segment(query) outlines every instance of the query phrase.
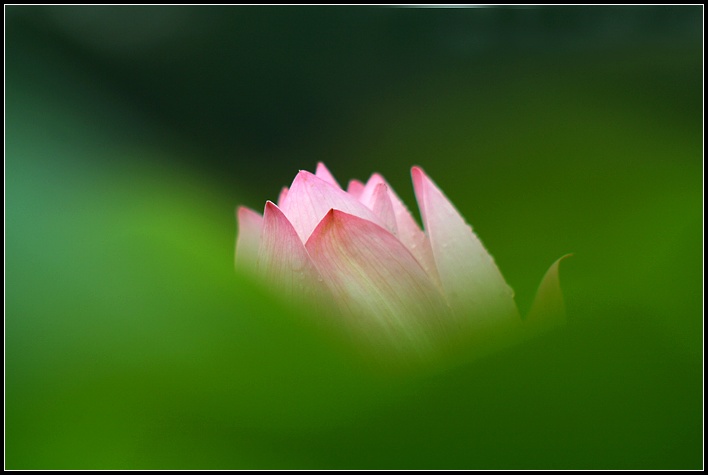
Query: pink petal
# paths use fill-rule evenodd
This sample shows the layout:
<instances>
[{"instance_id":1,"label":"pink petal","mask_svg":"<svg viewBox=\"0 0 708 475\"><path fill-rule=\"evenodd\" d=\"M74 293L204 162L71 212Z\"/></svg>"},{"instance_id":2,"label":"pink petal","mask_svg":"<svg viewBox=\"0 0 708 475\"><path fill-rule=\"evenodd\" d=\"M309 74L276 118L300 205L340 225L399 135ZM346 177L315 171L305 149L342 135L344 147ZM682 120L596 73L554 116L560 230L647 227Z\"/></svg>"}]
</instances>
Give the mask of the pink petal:
<instances>
[{"instance_id":1,"label":"pink petal","mask_svg":"<svg viewBox=\"0 0 708 475\"><path fill-rule=\"evenodd\" d=\"M397 235L399 239L409 250L415 257L434 282L439 286L440 282L431 247L428 239L415 221L406 207L390 185L385 180L381 175L375 173L371 176L359 197L360 201L369 207L373 207L373 196L377 186L384 184L387 186L396 222Z\"/></svg>"},{"instance_id":2,"label":"pink petal","mask_svg":"<svg viewBox=\"0 0 708 475\"><path fill-rule=\"evenodd\" d=\"M246 207L241 206L237 208L238 236L236 244L236 266L253 271L256 267L260 237L263 219L260 214Z\"/></svg>"},{"instance_id":3,"label":"pink petal","mask_svg":"<svg viewBox=\"0 0 708 475\"><path fill-rule=\"evenodd\" d=\"M283 206L283 204L287 197L288 193L288 188L284 186L281 190L281 191L277 200L277 205L279 206Z\"/></svg>"},{"instance_id":4,"label":"pink petal","mask_svg":"<svg viewBox=\"0 0 708 475\"><path fill-rule=\"evenodd\" d=\"M453 310L474 315L475 320L483 321L488 319L509 318L518 318L518 313L513 297L513 292L506 283L492 258L472 230L441 191L419 167L413 167L412 174L416 196L444 291Z\"/></svg>"},{"instance_id":5,"label":"pink petal","mask_svg":"<svg viewBox=\"0 0 708 475\"><path fill-rule=\"evenodd\" d=\"M268 201L265 207L261 237L258 252L258 272L264 276L267 282L272 284L288 298L306 298L318 293L321 279L306 250L291 224L279 208L273 203Z\"/></svg>"},{"instance_id":6,"label":"pink petal","mask_svg":"<svg viewBox=\"0 0 708 475\"><path fill-rule=\"evenodd\" d=\"M322 162L318 162L316 169L315 175L319 178L341 189L341 187L334 177L331 173Z\"/></svg>"},{"instance_id":7,"label":"pink petal","mask_svg":"<svg viewBox=\"0 0 708 475\"><path fill-rule=\"evenodd\" d=\"M383 177L377 173L374 173L368 180L359 197L359 201L361 202L371 210L373 206L373 200L375 191L378 185L386 183Z\"/></svg>"},{"instance_id":8,"label":"pink petal","mask_svg":"<svg viewBox=\"0 0 708 475\"><path fill-rule=\"evenodd\" d=\"M388 191L396 220L397 232L397 236L402 243L409 249L436 285L440 286L440 280L429 240L412 216L406 206L390 186L387 183Z\"/></svg>"},{"instance_id":9,"label":"pink petal","mask_svg":"<svg viewBox=\"0 0 708 475\"><path fill-rule=\"evenodd\" d=\"M396 218L386 184L381 183L377 186L372 199L372 210L381 220L389 231L395 235L397 233Z\"/></svg>"},{"instance_id":10,"label":"pink petal","mask_svg":"<svg viewBox=\"0 0 708 475\"><path fill-rule=\"evenodd\" d=\"M347 193L348 193L358 199L359 199L365 187L363 183L357 180L350 180L349 184L348 182Z\"/></svg>"},{"instance_id":11,"label":"pink petal","mask_svg":"<svg viewBox=\"0 0 708 475\"><path fill-rule=\"evenodd\" d=\"M561 261L570 256L570 254L560 258L552 264L544 276L541 282L531 309L524 322L524 326L528 328L534 333L547 330L565 323L565 308L559 280L559 266Z\"/></svg>"},{"instance_id":12,"label":"pink petal","mask_svg":"<svg viewBox=\"0 0 708 475\"><path fill-rule=\"evenodd\" d=\"M291 186L284 204L282 210L292 224L303 242L306 242L311 233L330 209L337 209L373 222L381 226L386 226L374 213L355 198L342 190L306 171L301 171L296 177Z\"/></svg>"},{"instance_id":13,"label":"pink petal","mask_svg":"<svg viewBox=\"0 0 708 475\"><path fill-rule=\"evenodd\" d=\"M331 210L322 220L306 243L306 248L344 314L349 315L354 326L366 331L370 338L396 341L405 340L417 342L428 342L432 338L440 336L447 311L447 306L442 296L415 259L396 237L381 227L365 219L336 210Z\"/></svg>"}]
</instances>

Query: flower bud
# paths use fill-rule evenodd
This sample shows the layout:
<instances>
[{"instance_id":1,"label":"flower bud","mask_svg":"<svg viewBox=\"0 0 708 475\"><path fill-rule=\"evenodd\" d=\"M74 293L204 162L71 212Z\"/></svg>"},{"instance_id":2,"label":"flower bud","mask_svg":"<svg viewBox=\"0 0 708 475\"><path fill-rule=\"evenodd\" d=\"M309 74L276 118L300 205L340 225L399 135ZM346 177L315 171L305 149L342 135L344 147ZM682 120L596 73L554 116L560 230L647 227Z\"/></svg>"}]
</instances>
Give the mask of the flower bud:
<instances>
[{"instance_id":1,"label":"flower bud","mask_svg":"<svg viewBox=\"0 0 708 475\"><path fill-rule=\"evenodd\" d=\"M283 188L276 204L268 200L262 215L243 207L238 208L239 233L236 254L237 266L254 271L285 298L313 303L362 340L380 347L423 353L462 338L487 351L562 322L565 318L558 280L558 262L554 263L545 276L530 315L524 320L520 317L513 294L491 256L471 228L432 180L418 167L412 167L413 184L424 227L424 232L388 183L376 173L365 183L351 181L345 192L323 164L319 163L315 174L300 171L289 188Z\"/></svg>"}]
</instances>

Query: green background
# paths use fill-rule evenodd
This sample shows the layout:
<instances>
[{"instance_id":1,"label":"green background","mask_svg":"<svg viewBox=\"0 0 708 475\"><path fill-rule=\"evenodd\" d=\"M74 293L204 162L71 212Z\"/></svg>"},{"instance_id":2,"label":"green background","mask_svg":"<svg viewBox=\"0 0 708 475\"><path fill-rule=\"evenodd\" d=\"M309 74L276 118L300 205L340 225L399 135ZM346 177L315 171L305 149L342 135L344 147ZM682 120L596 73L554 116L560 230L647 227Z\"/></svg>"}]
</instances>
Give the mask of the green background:
<instances>
[{"instance_id":1,"label":"green background","mask_svg":"<svg viewBox=\"0 0 708 475\"><path fill-rule=\"evenodd\" d=\"M296 7L26 7L6 6L5 467L10 468L702 468L702 7L382 8ZM572 252L560 269L570 323L556 332L486 358L400 374L374 370L332 338L311 327L303 313L233 268L236 205L260 209L302 169L311 169L323 160L341 182L382 172L411 209L416 208L409 175L410 165L422 165L474 227L514 290L524 313L544 272L557 257Z\"/></svg>"}]
</instances>

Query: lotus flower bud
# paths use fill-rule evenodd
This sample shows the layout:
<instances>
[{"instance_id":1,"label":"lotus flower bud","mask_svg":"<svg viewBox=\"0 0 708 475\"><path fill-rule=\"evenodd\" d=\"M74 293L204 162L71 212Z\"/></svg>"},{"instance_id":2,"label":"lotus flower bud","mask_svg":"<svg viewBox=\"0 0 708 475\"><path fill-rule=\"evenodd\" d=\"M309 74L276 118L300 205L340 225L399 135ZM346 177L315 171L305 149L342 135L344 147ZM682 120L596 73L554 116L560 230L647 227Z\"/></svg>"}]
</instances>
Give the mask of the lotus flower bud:
<instances>
[{"instance_id":1,"label":"lotus flower bud","mask_svg":"<svg viewBox=\"0 0 708 475\"><path fill-rule=\"evenodd\" d=\"M236 249L236 266L256 272L277 292L288 299L303 299L326 311L335 322L361 339L377 346L423 353L460 338L486 349L513 342L539 329L551 327L564 321L563 304L558 283L558 262L551 266L542 283L537 298L527 319L520 318L513 294L492 258L471 228L432 180L418 166L412 169L413 184L423 223L422 230L390 185L376 173L365 183L352 180L345 191L323 164L319 162L315 174L301 170L289 188L283 188L276 204L268 200L262 215L245 207L238 207L239 232Z\"/></svg>"}]
</instances>

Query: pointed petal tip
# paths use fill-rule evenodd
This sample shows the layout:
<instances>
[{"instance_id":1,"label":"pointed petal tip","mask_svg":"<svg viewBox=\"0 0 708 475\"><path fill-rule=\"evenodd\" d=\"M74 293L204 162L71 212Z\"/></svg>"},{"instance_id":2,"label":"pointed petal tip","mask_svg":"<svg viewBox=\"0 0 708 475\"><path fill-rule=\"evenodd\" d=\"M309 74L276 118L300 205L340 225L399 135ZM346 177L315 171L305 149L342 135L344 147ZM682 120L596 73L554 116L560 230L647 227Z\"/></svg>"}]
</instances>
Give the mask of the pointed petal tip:
<instances>
[{"instance_id":1,"label":"pointed petal tip","mask_svg":"<svg viewBox=\"0 0 708 475\"><path fill-rule=\"evenodd\" d=\"M354 179L349 181L347 188L347 193L353 196L358 199L359 199L365 188L365 184L358 180Z\"/></svg>"},{"instance_id":2,"label":"pointed petal tip","mask_svg":"<svg viewBox=\"0 0 708 475\"><path fill-rule=\"evenodd\" d=\"M544 331L556 326L562 325L566 320L566 314L564 300L560 284L559 271L560 263L573 255L572 253L568 253L555 261L549 268L543 276L531 308L527 315L526 319L527 325L530 325L533 332L539 332Z\"/></svg>"},{"instance_id":3,"label":"pointed petal tip","mask_svg":"<svg viewBox=\"0 0 708 475\"><path fill-rule=\"evenodd\" d=\"M419 202L419 208L421 208L421 212L423 212L422 206L420 202L424 195L424 190L426 182L430 182L430 179L420 166L413 166L411 169L411 174L414 190L416 194L416 197Z\"/></svg>"},{"instance_id":4,"label":"pointed petal tip","mask_svg":"<svg viewBox=\"0 0 708 475\"><path fill-rule=\"evenodd\" d=\"M383 181L376 186L372 199L371 208L374 212L381 220L387 229L395 235L398 235L395 212L389 192L389 188L386 183Z\"/></svg>"},{"instance_id":5,"label":"pointed petal tip","mask_svg":"<svg viewBox=\"0 0 708 475\"><path fill-rule=\"evenodd\" d=\"M259 242L257 264L256 271L279 293L283 295L288 299L320 301L319 292L319 276L301 240L292 224L278 206L269 200L265 206L262 231Z\"/></svg>"},{"instance_id":6,"label":"pointed petal tip","mask_svg":"<svg viewBox=\"0 0 708 475\"><path fill-rule=\"evenodd\" d=\"M322 161L318 161L315 168L315 174L322 173L324 173L331 174L331 173L324 163Z\"/></svg>"},{"instance_id":7,"label":"pointed petal tip","mask_svg":"<svg viewBox=\"0 0 708 475\"><path fill-rule=\"evenodd\" d=\"M299 170L292 183L289 189L288 194L290 194L297 183L312 183L315 179L319 182L325 181L323 180L312 173L306 170Z\"/></svg>"},{"instance_id":8,"label":"pointed petal tip","mask_svg":"<svg viewBox=\"0 0 708 475\"><path fill-rule=\"evenodd\" d=\"M332 208L327 212L322 221L327 220L327 222L337 224L349 220L352 215L343 211Z\"/></svg>"},{"instance_id":9,"label":"pointed petal tip","mask_svg":"<svg viewBox=\"0 0 708 475\"><path fill-rule=\"evenodd\" d=\"M318 180L318 182L322 182L332 184L326 177L321 176L316 173L313 173L307 170L300 170L296 176L295 180L299 179L307 181L311 181Z\"/></svg>"},{"instance_id":10,"label":"pointed petal tip","mask_svg":"<svg viewBox=\"0 0 708 475\"><path fill-rule=\"evenodd\" d=\"M493 259L471 227L443 192L427 174L417 165L411 169L414 190L425 230L428 237L442 286L452 307L461 313L466 314L473 310L475 315L488 319L495 314L518 318L518 313L512 292Z\"/></svg>"},{"instance_id":11,"label":"pointed petal tip","mask_svg":"<svg viewBox=\"0 0 708 475\"><path fill-rule=\"evenodd\" d=\"M269 200L267 200L264 206L264 210L263 215L265 217L266 212L271 213L277 210L277 211L282 213L281 209L273 202Z\"/></svg>"},{"instance_id":12,"label":"pointed petal tip","mask_svg":"<svg viewBox=\"0 0 708 475\"><path fill-rule=\"evenodd\" d=\"M384 341L409 340L414 343L431 341L441 332L447 309L444 299L423 269L401 242L387 230L373 222L340 210L330 209L313 233L305 246L350 324L359 331L363 331L367 338Z\"/></svg>"},{"instance_id":13,"label":"pointed petal tip","mask_svg":"<svg viewBox=\"0 0 708 475\"><path fill-rule=\"evenodd\" d=\"M322 161L318 162L316 167L315 176L316 176L324 181L341 189L341 187L337 181L329 170Z\"/></svg>"},{"instance_id":14,"label":"pointed petal tip","mask_svg":"<svg viewBox=\"0 0 708 475\"><path fill-rule=\"evenodd\" d=\"M441 193L444 194L428 174L424 171L422 167L418 166L413 166L411 169L411 174L414 187L415 190L421 189L425 186L430 186L436 189Z\"/></svg>"},{"instance_id":15,"label":"pointed petal tip","mask_svg":"<svg viewBox=\"0 0 708 475\"><path fill-rule=\"evenodd\" d=\"M321 221L321 222L326 220L331 223L337 225L346 224L348 227L352 222L364 224L365 223L369 223L377 228L385 229L382 223L377 222L358 216L357 215L333 208L328 211L328 212Z\"/></svg>"},{"instance_id":16,"label":"pointed petal tip","mask_svg":"<svg viewBox=\"0 0 708 475\"><path fill-rule=\"evenodd\" d=\"M282 206L286 199L289 191L289 187L282 187L277 200L277 205Z\"/></svg>"},{"instance_id":17,"label":"pointed petal tip","mask_svg":"<svg viewBox=\"0 0 708 475\"><path fill-rule=\"evenodd\" d=\"M325 215L319 222L311 234L306 242L306 247L311 245L311 242L322 238L322 236L334 231L345 228L349 229L351 226L370 227L376 228L378 233L378 227L381 231L390 232L382 225L372 221L353 214L348 213L344 211L332 208Z\"/></svg>"},{"instance_id":18,"label":"pointed petal tip","mask_svg":"<svg viewBox=\"0 0 708 475\"><path fill-rule=\"evenodd\" d=\"M236 207L236 217L239 219L244 219L250 217L262 217L259 213L252 209L242 205Z\"/></svg>"},{"instance_id":19,"label":"pointed petal tip","mask_svg":"<svg viewBox=\"0 0 708 475\"><path fill-rule=\"evenodd\" d=\"M554 273L556 274L556 279L558 276L558 272L560 267L560 263L565 261L566 260L571 257L574 257L574 253L567 253L559 258L555 261L553 263L549 268L544 276L544 280L549 274Z\"/></svg>"},{"instance_id":20,"label":"pointed petal tip","mask_svg":"<svg viewBox=\"0 0 708 475\"><path fill-rule=\"evenodd\" d=\"M288 193L288 198L282 210L295 227L303 242L307 241L310 235L319 223L332 208L356 215L380 225L383 224L376 214L362 203L355 197L329 182L306 171L301 171L295 179Z\"/></svg>"},{"instance_id":21,"label":"pointed petal tip","mask_svg":"<svg viewBox=\"0 0 708 475\"><path fill-rule=\"evenodd\" d=\"M411 167L411 175L414 181L421 179L421 178L426 177L427 179L427 175L424 171L420 166L415 165Z\"/></svg>"}]
</instances>

